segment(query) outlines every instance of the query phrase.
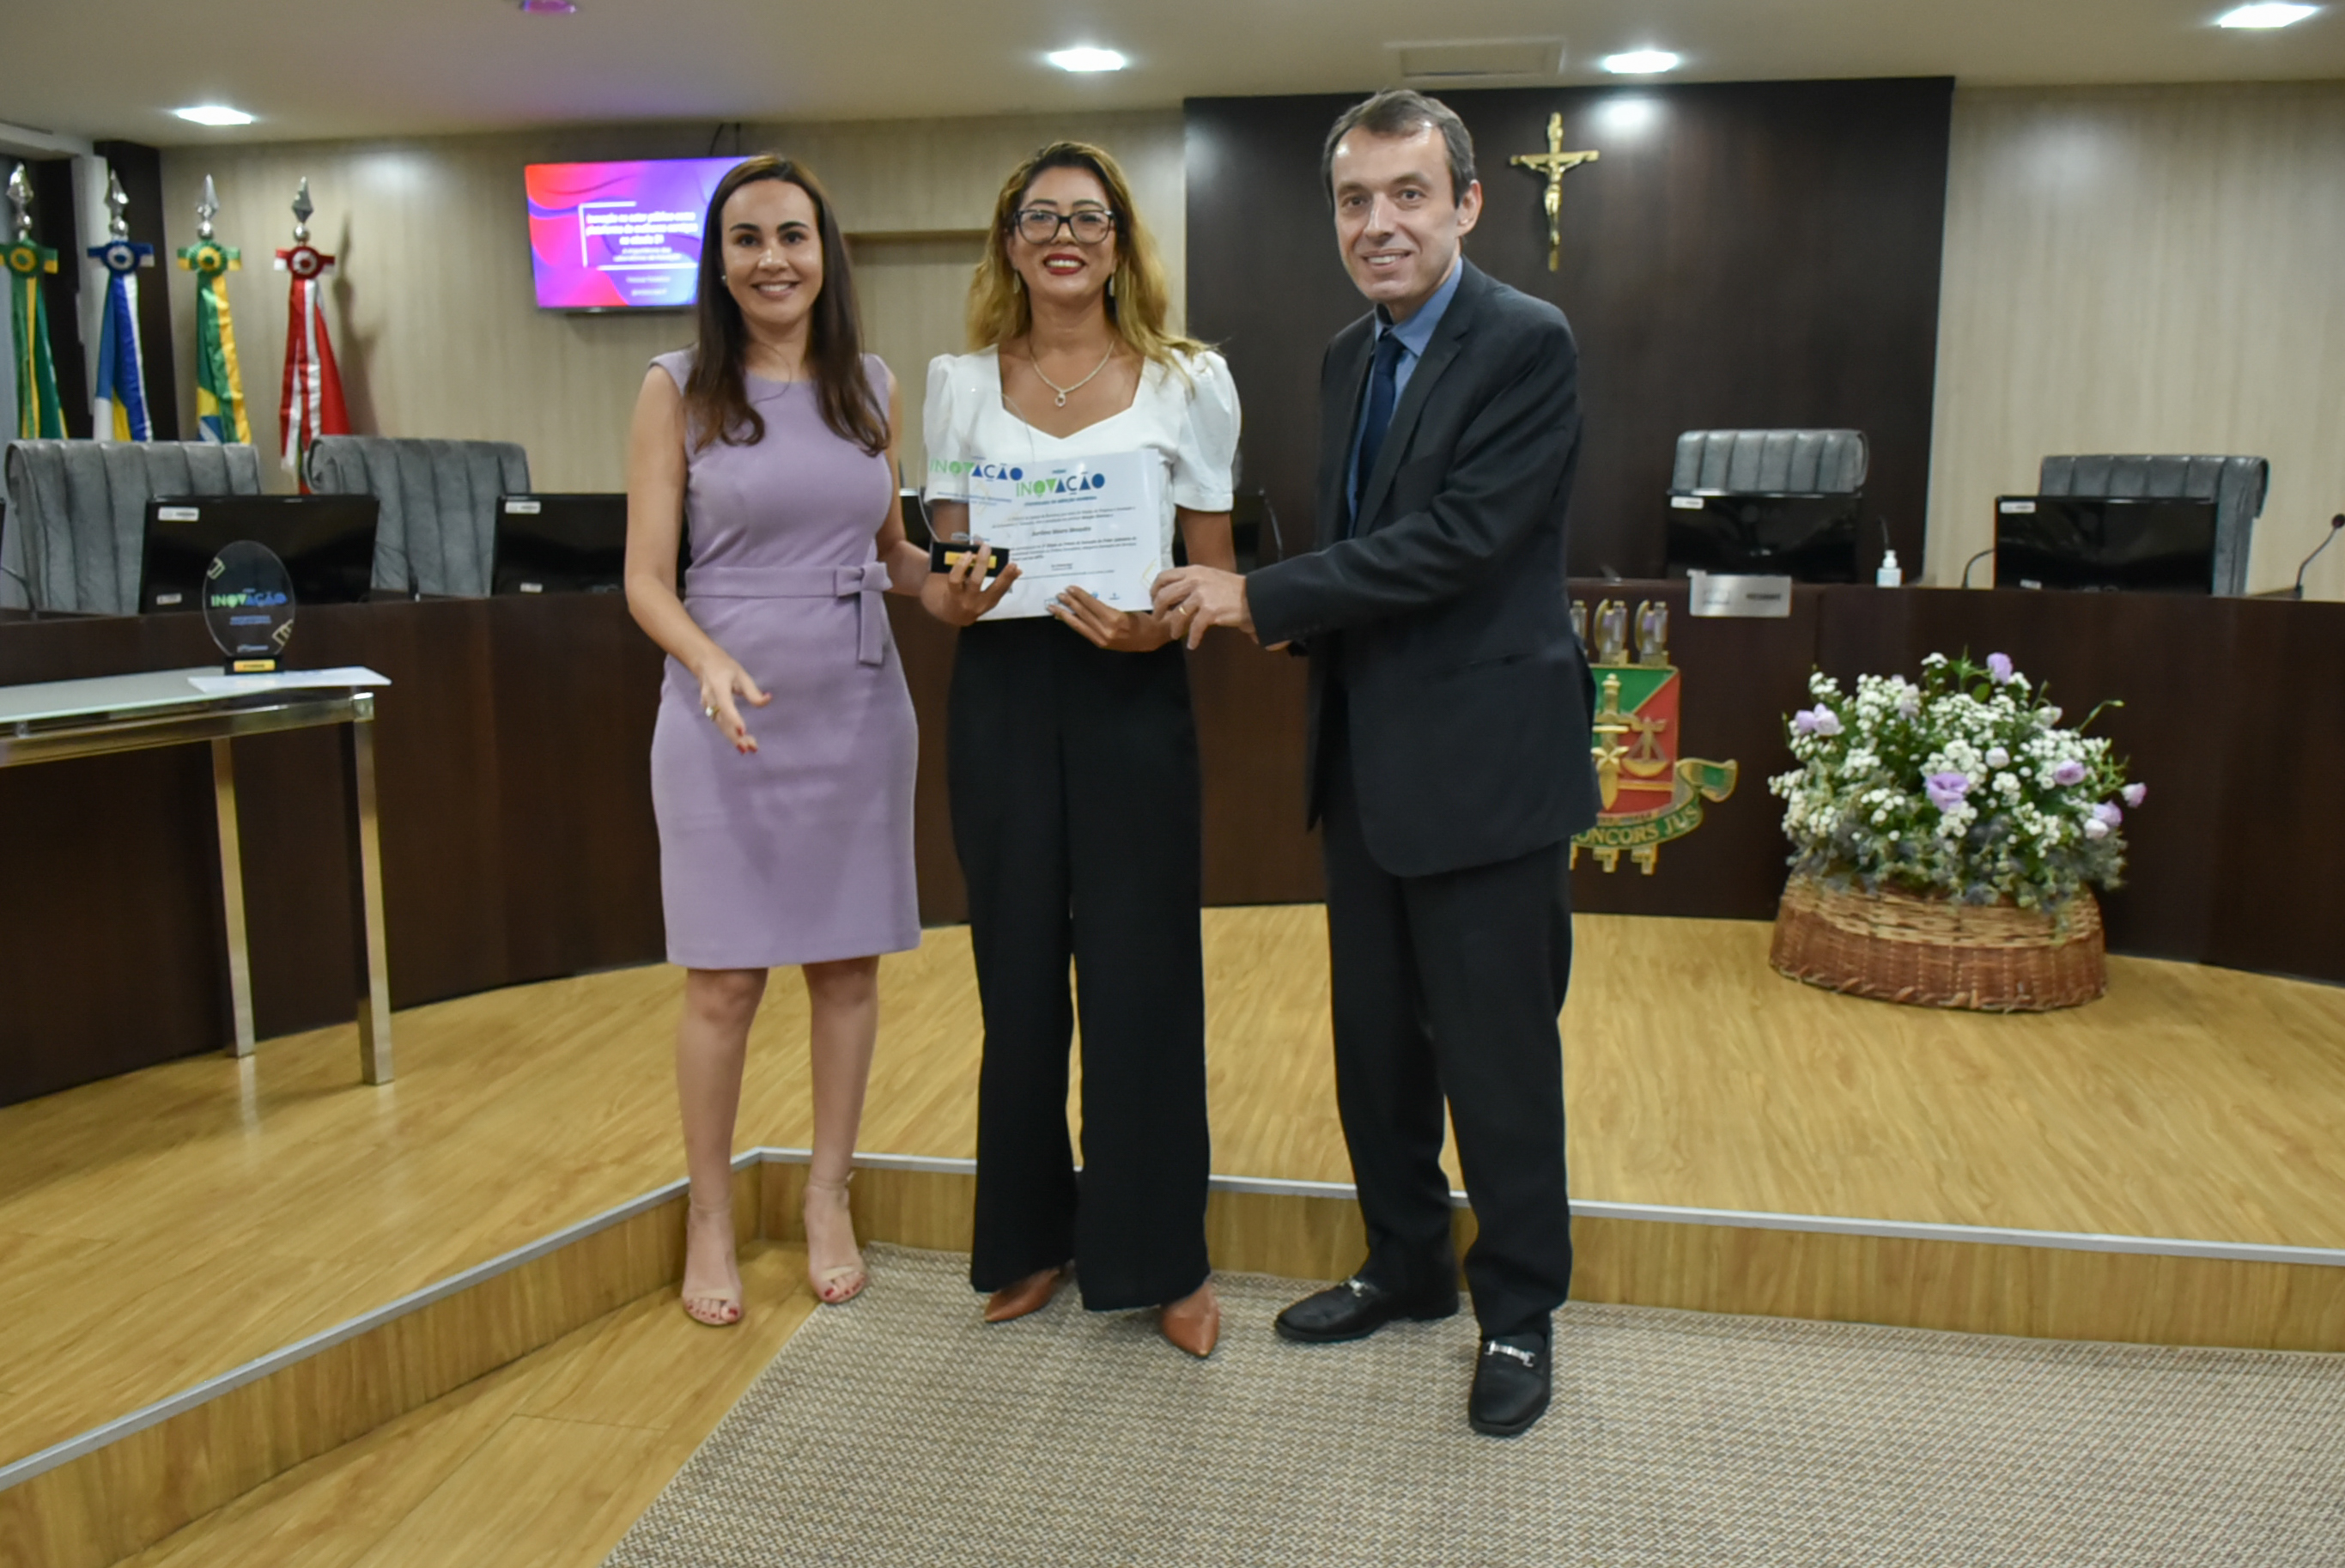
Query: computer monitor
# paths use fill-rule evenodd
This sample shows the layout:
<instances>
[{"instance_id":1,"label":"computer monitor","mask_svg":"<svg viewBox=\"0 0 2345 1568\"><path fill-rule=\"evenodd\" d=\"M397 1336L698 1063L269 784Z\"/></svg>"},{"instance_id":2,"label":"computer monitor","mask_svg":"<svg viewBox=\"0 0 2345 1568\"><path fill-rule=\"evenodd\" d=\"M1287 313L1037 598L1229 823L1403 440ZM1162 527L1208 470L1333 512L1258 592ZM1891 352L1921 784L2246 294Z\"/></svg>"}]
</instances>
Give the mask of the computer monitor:
<instances>
[{"instance_id":1,"label":"computer monitor","mask_svg":"<svg viewBox=\"0 0 2345 1568\"><path fill-rule=\"evenodd\" d=\"M503 494L498 503L492 576L492 595L616 592L624 590L627 511L627 494L621 493L537 493ZM681 592L690 560L688 528L680 531L675 577Z\"/></svg>"},{"instance_id":2,"label":"computer monitor","mask_svg":"<svg viewBox=\"0 0 2345 1568\"><path fill-rule=\"evenodd\" d=\"M288 569L298 606L360 603L370 598L380 503L372 494L157 496L146 504L139 606L141 613L198 609L209 564L224 546L238 540L259 543L279 556Z\"/></svg>"},{"instance_id":3,"label":"computer monitor","mask_svg":"<svg viewBox=\"0 0 2345 1568\"><path fill-rule=\"evenodd\" d=\"M1999 587L2210 594L2214 591L2217 502L2178 498L2107 498L2036 495L1999 497L1996 505L1995 584Z\"/></svg>"},{"instance_id":4,"label":"computer monitor","mask_svg":"<svg viewBox=\"0 0 2345 1568\"><path fill-rule=\"evenodd\" d=\"M1862 495L1857 494L1732 494L1695 492L1670 494L1666 533L1666 572L1675 578L1697 570L1711 574L1784 575L1806 583L1853 583L1858 581L1858 541Z\"/></svg>"},{"instance_id":5,"label":"computer monitor","mask_svg":"<svg viewBox=\"0 0 2345 1568\"><path fill-rule=\"evenodd\" d=\"M492 592L495 595L618 591L624 585L627 496L623 493L507 494L500 498L495 533Z\"/></svg>"}]
</instances>

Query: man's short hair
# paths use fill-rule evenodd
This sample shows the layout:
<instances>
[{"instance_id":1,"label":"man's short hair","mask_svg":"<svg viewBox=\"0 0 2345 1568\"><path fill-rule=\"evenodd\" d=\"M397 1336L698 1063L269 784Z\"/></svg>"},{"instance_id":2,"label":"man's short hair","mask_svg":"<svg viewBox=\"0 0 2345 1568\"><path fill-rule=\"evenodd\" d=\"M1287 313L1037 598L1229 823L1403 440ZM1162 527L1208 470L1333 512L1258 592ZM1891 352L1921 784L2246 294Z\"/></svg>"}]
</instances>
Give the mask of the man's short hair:
<instances>
[{"instance_id":1,"label":"man's short hair","mask_svg":"<svg viewBox=\"0 0 2345 1568\"><path fill-rule=\"evenodd\" d=\"M1457 114L1438 100L1407 88L1385 89L1346 110L1335 122L1324 145L1322 158L1323 185L1334 199L1333 159L1340 142L1355 128L1376 136L1406 137L1427 127L1437 128L1444 142L1452 187L1453 202L1462 202L1465 191L1477 179L1471 135Z\"/></svg>"}]
</instances>

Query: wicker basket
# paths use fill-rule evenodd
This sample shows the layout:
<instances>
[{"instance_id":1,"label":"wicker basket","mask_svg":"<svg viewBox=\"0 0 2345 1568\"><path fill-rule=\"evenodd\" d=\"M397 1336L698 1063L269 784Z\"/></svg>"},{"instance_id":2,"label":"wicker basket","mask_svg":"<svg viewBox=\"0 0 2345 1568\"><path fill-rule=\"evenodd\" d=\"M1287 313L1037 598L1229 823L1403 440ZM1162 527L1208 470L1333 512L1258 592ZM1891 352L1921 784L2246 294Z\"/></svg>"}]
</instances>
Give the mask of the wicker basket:
<instances>
[{"instance_id":1,"label":"wicker basket","mask_svg":"<svg viewBox=\"0 0 2345 1568\"><path fill-rule=\"evenodd\" d=\"M2056 920L2051 913L2004 905L1969 905L1889 891L1874 894L1837 889L1807 876L1793 876L1782 894L1773 938L1771 965L1787 976L1832 991L1903 1003L1995 1012L2046 1011L2081 1004L2106 993L2104 936L2097 902L2083 890Z\"/></svg>"}]
</instances>

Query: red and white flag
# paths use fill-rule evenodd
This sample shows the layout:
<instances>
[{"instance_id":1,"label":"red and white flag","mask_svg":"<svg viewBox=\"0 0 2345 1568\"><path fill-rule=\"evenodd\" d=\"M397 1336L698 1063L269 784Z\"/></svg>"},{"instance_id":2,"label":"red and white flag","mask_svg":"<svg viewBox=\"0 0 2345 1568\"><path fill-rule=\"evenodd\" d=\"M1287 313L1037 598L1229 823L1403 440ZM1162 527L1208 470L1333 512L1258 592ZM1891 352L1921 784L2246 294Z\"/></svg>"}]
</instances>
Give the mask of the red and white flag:
<instances>
[{"instance_id":1,"label":"red and white flag","mask_svg":"<svg viewBox=\"0 0 2345 1568\"><path fill-rule=\"evenodd\" d=\"M330 345L322 299L323 275L335 260L303 242L277 253L279 266L292 274L280 412L280 441L283 467L301 476L302 489L308 489L302 461L309 444L320 435L350 433L340 382Z\"/></svg>"}]
</instances>

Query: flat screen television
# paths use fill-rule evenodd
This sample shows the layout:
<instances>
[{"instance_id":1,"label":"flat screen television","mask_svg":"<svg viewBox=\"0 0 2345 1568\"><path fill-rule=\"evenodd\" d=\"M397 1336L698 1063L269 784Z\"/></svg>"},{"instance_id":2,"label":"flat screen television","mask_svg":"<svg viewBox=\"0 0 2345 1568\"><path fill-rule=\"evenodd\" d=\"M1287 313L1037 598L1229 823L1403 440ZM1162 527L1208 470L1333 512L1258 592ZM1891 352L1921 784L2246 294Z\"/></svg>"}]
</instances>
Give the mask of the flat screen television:
<instances>
[{"instance_id":1,"label":"flat screen television","mask_svg":"<svg viewBox=\"0 0 2345 1568\"><path fill-rule=\"evenodd\" d=\"M536 303L543 309L582 311L686 308L695 301L703 221L708 200L725 174L743 159L729 157L528 165L525 175Z\"/></svg>"}]
</instances>

